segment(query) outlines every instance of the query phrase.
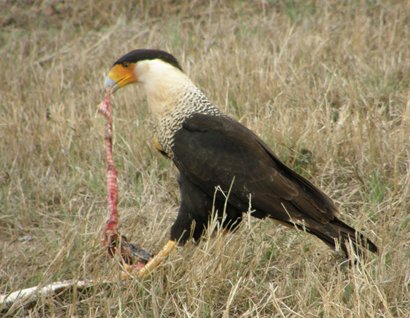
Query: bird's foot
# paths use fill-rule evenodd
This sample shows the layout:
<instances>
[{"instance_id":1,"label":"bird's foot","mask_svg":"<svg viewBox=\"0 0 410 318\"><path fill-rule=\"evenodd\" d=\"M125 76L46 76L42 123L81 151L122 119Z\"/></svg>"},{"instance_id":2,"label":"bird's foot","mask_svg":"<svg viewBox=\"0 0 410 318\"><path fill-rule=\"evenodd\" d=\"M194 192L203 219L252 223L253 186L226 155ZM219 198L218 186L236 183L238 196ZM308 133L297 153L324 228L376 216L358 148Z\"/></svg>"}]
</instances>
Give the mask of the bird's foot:
<instances>
[{"instance_id":1,"label":"bird's foot","mask_svg":"<svg viewBox=\"0 0 410 318\"><path fill-rule=\"evenodd\" d=\"M119 250L119 254L123 263L127 265L134 266L134 265L138 267L139 263L143 267L153 256L148 252L142 248L135 244L129 243L126 237L117 233L117 232L108 231L104 234L103 245L108 249L108 253L112 258Z\"/></svg>"},{"instance_id":2,"label":"bird's foot","mask_svg":"<svg viewBox=\"0 0 410 318\"><path fill-rule=\"evenodd\" d=\"M166 244L161 250L160 252L150 259L148 263L142 265L140 264L134 264L132 265L124 264L124 268L125 272L121 273L121 278L123 279L132 278L130 277L144 278L150 274L153 270L159 266L170 253L174 250L176 246L176 242L170 239Z\"/></svg>"}]
</instances>

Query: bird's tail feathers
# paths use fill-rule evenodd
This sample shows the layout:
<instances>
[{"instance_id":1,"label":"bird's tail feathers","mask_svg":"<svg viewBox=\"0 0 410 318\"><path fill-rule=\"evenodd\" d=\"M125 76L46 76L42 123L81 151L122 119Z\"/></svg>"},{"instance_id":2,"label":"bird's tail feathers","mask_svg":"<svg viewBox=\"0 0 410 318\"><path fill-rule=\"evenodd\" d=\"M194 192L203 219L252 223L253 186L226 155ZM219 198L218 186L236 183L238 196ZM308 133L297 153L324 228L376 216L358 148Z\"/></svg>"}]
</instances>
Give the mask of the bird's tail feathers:
<instances>
[{"instance_id":1,"label":"bird's tail feathers","mask_svg":"<svg viewBox=\"0 0 410 318\"><path fill-rule=\"evenodd\" d=\"M339 244L346 256L349 256L349 246L351 246L357 255L362 256L365 249L366 249L374 253L378 253L378 249L376 245L362 234L340 220L335 218L335 219L326 224L317 224L316 222L309 224L300 225L295 223L289 222L288 225L292 225L301 230L303 230L316 236L329 246L335 250Z\"/></svg>"},{"instance_id":2,"label":"bird's tail feathers","mask_svg":"<svg viewBox=\"0 0 410 318\"><path fill-rule=\"evenodd\" d=\"M374 253L378 254L378 247L369 239L362 234L340 220L336 218L330 222L329 225L336 233L336 237L340 243L342 248L347 256L350 243L351 242L353 248L356 254L361 255L363 254L363 250L366 249Z\"/></svg>"}]
</instances>

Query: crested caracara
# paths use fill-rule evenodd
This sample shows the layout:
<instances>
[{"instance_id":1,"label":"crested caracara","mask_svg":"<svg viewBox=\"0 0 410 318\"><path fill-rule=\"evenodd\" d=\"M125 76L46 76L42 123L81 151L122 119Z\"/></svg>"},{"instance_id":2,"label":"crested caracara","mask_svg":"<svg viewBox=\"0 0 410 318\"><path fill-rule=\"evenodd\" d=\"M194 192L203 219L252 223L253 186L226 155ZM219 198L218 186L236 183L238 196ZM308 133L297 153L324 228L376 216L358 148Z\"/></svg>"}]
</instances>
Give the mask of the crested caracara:
<instances>
[{"instance_id":1,"label":"crested caracara","mask_svg":"<svg viewBox=\"0 0 410 318\"><path fill-rule=\"evenodd\" d=\"M154 137L154 145L157 150L173 161L179 172L178 180L181 194L181 202L177 218L171 228L170 239L163 249L139 272L139 276L144 276L159 264L177 244L184 244L191 236L195 241L200 238L207 226L213 210L217 215L218 219L224 229L233 230L239 225L245 212L252 210L252 216L259 218L272 218L283 224L303 230L316 236L332 248L339 244L347 256L349 240L357 251L366 248L373 252L377 252L376 245L352 228L337 218L337 208L329 197L307 180L285 165L258 136L238 122L225 114L213 104L183 71L176 58L170 54L161 50L140 49L129 52L116 61L105 80L105 87L114 91L129 84L138 83L144 87L147 94L149 108L156 122Z\"/></svg>"}]
</instances>

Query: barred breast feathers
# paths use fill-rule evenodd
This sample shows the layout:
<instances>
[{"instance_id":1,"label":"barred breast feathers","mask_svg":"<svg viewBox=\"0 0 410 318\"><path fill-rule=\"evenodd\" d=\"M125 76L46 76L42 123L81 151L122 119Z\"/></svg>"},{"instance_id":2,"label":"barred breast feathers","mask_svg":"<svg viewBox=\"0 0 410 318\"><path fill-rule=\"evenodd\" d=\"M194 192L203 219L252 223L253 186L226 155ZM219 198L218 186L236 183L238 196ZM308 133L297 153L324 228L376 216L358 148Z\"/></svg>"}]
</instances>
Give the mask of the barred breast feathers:
<instances>
[{"instance_id":1,"label":"barred breast feathers","mask_svg":"<svg viewBox=\"0 0 410 318\"><path fill-rule=\"evenodd\" d=\"M168 109L157 119L157 123L155 131L156 138L161 146L162 150L166 153L169 158L173 158L172 148L174 144L174 135L182 126L184 120L195 114L205 114L217 116L222 115L221 111L211 103L205 95L194 85L188 85L173 101L175 105L169 105Z\"/></svg>"}]
</instances>

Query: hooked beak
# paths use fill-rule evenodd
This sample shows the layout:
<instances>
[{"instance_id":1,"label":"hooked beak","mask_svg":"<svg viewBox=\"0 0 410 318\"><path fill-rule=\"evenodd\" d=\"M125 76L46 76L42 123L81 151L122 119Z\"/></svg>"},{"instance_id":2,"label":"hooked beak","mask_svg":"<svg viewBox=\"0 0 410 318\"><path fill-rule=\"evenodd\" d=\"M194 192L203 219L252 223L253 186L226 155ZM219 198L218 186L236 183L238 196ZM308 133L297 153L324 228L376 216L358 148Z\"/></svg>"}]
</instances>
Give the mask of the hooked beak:
<instances>
[{"instance_id":1,"label":"hooked beak","mask_svg":"<svg viewBox=\"0 0 410 318\"><path fill-rule=\"evenodd\" d=\"M137 82L137 78L134 72L135 68L135 63L131 63L126 65L120 64L115 64L105 78L104 85L105 89L110 89L113 93L117 90L129 84Z\"/></svg>"},{"instance_id":2,"label":"hooked beak","mask_svg":"<svg viewBox=\"0 0 410 318\"><path fill-rule=\"evenodd\" d=\"M104 88L106 89L110 89L113 94L119 87L115 81L107 75L105 78L104 83Z\"/></svg>"}]
</instances>

